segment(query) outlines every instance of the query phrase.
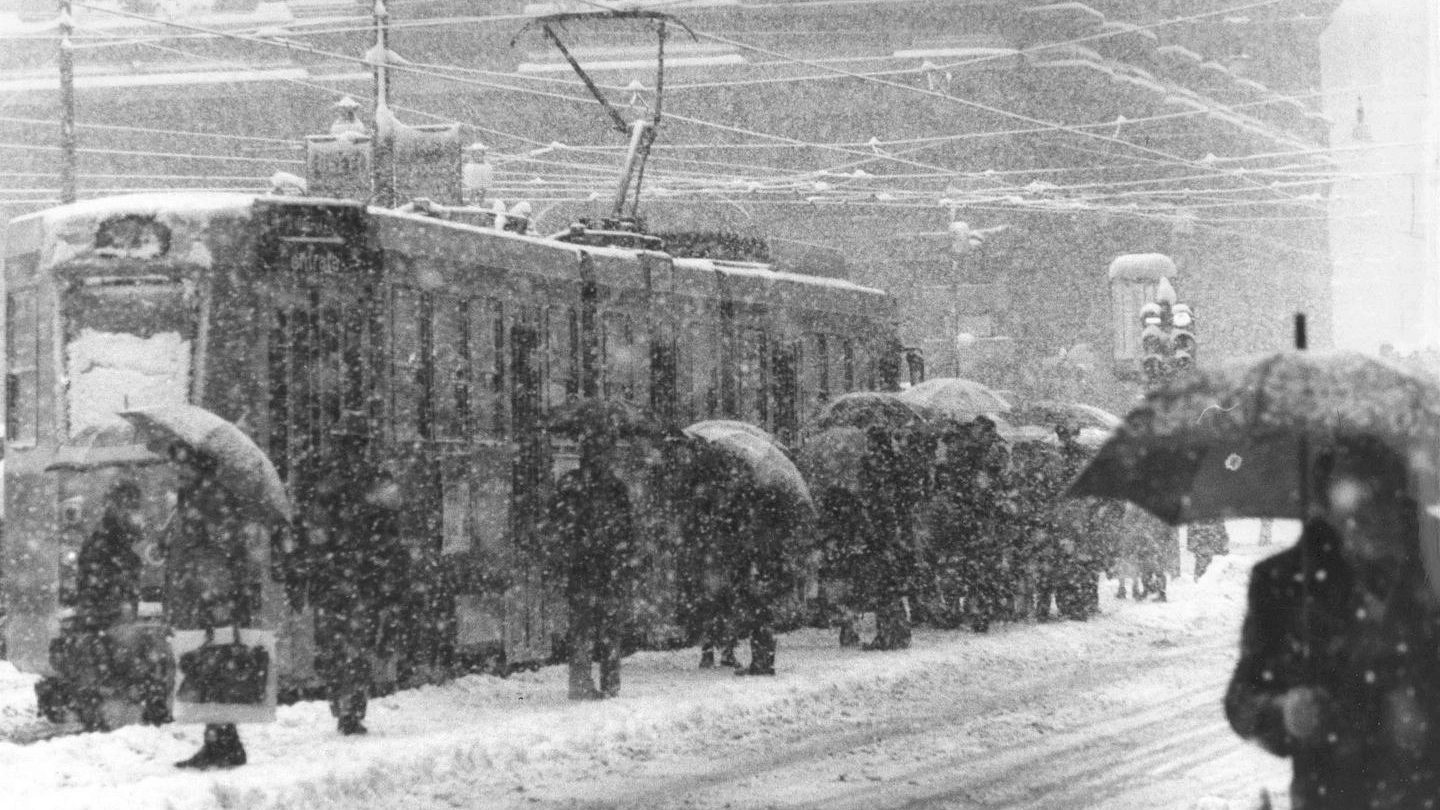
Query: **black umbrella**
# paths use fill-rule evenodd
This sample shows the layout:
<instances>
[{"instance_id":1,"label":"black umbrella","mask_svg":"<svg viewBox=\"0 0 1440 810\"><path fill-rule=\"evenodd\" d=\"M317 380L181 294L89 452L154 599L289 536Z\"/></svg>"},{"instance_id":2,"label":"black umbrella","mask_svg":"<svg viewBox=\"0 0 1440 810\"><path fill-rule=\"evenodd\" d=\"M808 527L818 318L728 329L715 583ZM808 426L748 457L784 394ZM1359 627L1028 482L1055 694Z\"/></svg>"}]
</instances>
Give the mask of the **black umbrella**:
<instances>
[{"instance_id":1,"label":"black umbrella","mask_svg":"<svg viewBox=\"0 0 1440 810\"><path fill-rule=\"evenodd\" d=\"M1126 498L1171 524L1241 517L1305 518L1308 505L1305 475L1311 455L1348 438L1372 437L1410 461L1417 480L1433 481L1434 451L1440 441L1440 386L1385 361L1354 352L1295 352L1270 355L1256 361L1230 363L1186 377L1149 394L1127 417L1072 486L1071 494ZM1434 503L1436 493L1418 493L1421 503Z\"/></svg>"}]
</instances>

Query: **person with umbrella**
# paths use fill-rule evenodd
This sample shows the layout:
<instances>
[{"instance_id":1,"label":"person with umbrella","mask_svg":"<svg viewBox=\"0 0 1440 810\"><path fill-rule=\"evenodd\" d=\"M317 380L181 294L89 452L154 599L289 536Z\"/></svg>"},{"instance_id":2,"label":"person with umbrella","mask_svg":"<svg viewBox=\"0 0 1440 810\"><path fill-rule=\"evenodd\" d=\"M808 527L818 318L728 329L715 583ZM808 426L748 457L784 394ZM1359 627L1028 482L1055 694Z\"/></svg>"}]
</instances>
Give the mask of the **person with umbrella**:
<instances>
[{"instance_id":1,"label":"person with umbrella","mask_svg":"<svg viewBox=\"0 0 1440 810\"><path fill-rule=\"evenodd\" d=\"M1318 515L1307 522L1296 546L1257 564L1252 573L1240 653L1225 700L1226 716L1237 734L1293 761L1292 806L1298 810L1330 808L1416 808L1430 806L1440 797L1440 611L1420 557L1420 520L1431 521L1414 500L1406 460L1377 439L1358 436L1316 454L1313 485Z\"/></svg>"},{"instance_id":2,"label":"person with umbrella","mask_svg":"<svg viewBox=\"0 0 1440 810\"><path fill-rule=\"evenodd\" d=\"M263 580L268 570L272 529L291 520L290 503L275 468L264 453L238 426L201 407L175 403L121 412L120 416L136 426L136 440L169 460L177 475L176 512L167 541L165 604L180 669L175 699L175 720L206 723L203 747L193 756L176 763L176 767L201 769L230 768L245 764L247 756L236 726L237 719L274 719L273 631L258 630L262 612ZM180 639L203 635L203 644L182 652ZM230 627L234 644L224 644L216 635L217 629Z\"/></svg>"},{"instance_id":3,"label":"person with umbrella","mask_svg":"<svg viewBox=\"0 0 1440 810\"><path fill-rule=\"evenodd\" d=\"M178 475L176 530L167 551L170 594L166 600L172 628L212 631L223 626L251 626L259 611L262 568L253 559L250 525L240 500L223 486L218 476L219 465L214 457L177 441L169 446L168 455ZM195 755L176 763L176 767L197 769L230 768L246 764L247 755L235 723L210 723L205 726L203 747Z\"/></svg>"},{"instance_id":4,"label":"person with umbrella","mask_svg":"<svg viewBox=\"0 0 1440 810\"><path fill-rule=\"evenodd\" d=\"M1252 572L1238 659L1225 699L1226 716L1236 733L1292 760L1291 805L1298 810L1433 807L1440 794L1440 529L1432 511L1440 500L1433 448L1440 442L1440 390L1434 382L1359 353L1295 351L1200 372L1150 393L1109 440L1072 488L1072 494L1124 496L1172 525L1235 517L1303 519L1305 528L1295 546L1257 564Z\"/></svg>"},{"instance_id":5,"label":"person with umbrella","mask_svg":"<svg viewBox=\"0 0 1440 810\"><path fill-rule=\"evenodd\" d=\"M558 544L568 610L569 698L575 701L619 696L623 624L633 583L638 582L643 564L639 539L629 491L616 472L620 462L618 425L604 414L578 413L571 421L579 439L579 467L560 477L551 511L552 537ZM593 662L599 660L599 689L594 681Z\"/></svg>"}]
</instances>

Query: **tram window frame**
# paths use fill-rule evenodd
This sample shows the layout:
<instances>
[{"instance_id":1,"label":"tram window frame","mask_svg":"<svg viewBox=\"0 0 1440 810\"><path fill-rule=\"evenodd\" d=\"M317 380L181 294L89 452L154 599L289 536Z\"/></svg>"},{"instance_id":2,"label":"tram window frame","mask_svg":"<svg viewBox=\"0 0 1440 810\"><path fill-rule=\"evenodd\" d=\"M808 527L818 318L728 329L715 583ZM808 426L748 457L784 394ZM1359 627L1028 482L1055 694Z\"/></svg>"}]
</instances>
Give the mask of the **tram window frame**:
<instances>
[{"instance_id":1,"label":"tram window frame","mask_svg":"<svg viewBox=\"0 0 1440 810\"><path fill-rule=\"evenodd\" d=\"M471 387L470 408L473 435L503 437L507 435L505 365L506 349L504 303L495 297L470 299L468 306L470 357L472 372L468 378Z\"/></svg>"},{"instance_id":2,"label":"tram window frame","mask_svg":"<svg viewBox=\"0 0 1440 810\"><path fill-rule=\"evenodd\" d=\"M34 287L13 290L7 297L6 326L7 363L6 386L6 443L15 446L33 446L38 442L39 424L39 370L40 346L38 296ZM28 310L28 327L23 326L27 320L16 313ZM23 346L28 352L28 358L17 353Z\"/></svg>"},{"instance_id":3,"label":"tram window frame","mask_svg":"<svg viewBox=\"0 0 1440 810\"><path fill-rule=\"evenodd\" d=\"M763 329L748 327L739 330L738 350L736 359L737 417L741 420L768 428L770 413L769 390L770 386L769 371L769 336Z\"/></svg>"},{"instance_id":4,"label":"tram window frame","mask_svg":"<svg viewBox=\"0 0 1440 810\"><path fill-rule=\"evenodd\" d=\"M723 362L723 347L716 334L714 324L699 320L689 322L681 328L684 335L681 362L688 380L683 399L690 410L690 416L693 422L713 418L720 408L720 374Z\"/></svg>"},{"instance_id":5,"label":"tram window frame","mask_svg":"<svg viewBox=\"0 0 1440 810\"><path fill-rule=\"evenodd\" d=\"M579 313L573 306L549 306L545 312L546 370L544 383L546 407L555 407L579 396L580 378L580 354Z\"/></svg>"},{"instance_id":6,"label":"tram window frame","mask_svg":"<svg viewBox=\"0 0 1440 810\"><path fill-rule=\"evenodd\" d=\"M857 352L856 341L852 338L844 338L841 345L842 383L845 392L851 392L859 390L856 386L859 379L857 364Z\"/></svg>"},{"instance_id":7,"label":"tram window frame","mask_svg":"<svg viewBox=\"0 0 1440 810\"><path fill-rule=\"evenodd\" d=\"M395 439L400 441L425 439L422 422L426 392L424 382L424 295L420 291L402 287L394 287L390 297L390 349L389 356L391 417L389 421Z\"/></svg>"},{"instance_id":8,"label":"tram window frame","mask_svg":"<svg viewBox=\"0 0 1440 810\"><path fill-rule=\"evenodd\" d=\"M605 398L610 399L616 398L635 404L646 404L648 400L648 387L642 381L648 378L649 365L647 353L637 335L633 319L628 313L611 311L601 314L602 391ZM621 356L622 349L626 356Z\"/></svg>"},{"instance_id":9,"label":"tram window frame","mask_svg":"<svg viewBox=\"0 0 1440 810\"><path fill-rule=\"evenodd\" d=\"M824 333L806 333L799 349L801 372L800 392L801 400L799 410L802 420L808 417L830 401L830 373L828 357L828 339Z\"/></svg>"},{"instance_id":10,"label":"tram window frame","mask_svg":"<svg viewBox=\"0 0 1440 810\"><path fill-rule=\"evenodd\" d=\"M431 311L431 401L433 437L443 441L462 441L466 436L470 418L469 368L470 364L468 302L449 296L437 296L433 299Z\"/></svg>"}]
</instances>

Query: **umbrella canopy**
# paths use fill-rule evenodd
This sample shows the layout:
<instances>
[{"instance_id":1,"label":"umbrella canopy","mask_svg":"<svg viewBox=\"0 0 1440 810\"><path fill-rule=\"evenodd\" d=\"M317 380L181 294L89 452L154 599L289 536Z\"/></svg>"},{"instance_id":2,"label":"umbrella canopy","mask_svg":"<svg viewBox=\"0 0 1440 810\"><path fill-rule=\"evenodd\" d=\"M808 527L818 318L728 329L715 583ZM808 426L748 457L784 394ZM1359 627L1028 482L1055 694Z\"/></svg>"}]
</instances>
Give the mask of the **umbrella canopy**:
<instances>
[{"instance_id":1,"label":"umbrella canopy","mask_svg":"<svg viewBox=\"0 0 1440 810\"><path fill-rule=\"evenodd\" d=\"M1120 425L1122 421L1120 417L1097 407L1080 403L1045 400L1025 404L1009 414L1008 421L1018 424L1049 425L1072 424L1081 429L1094 428L1108 431Z\"/></svg>"},{"instance_id":2,"label":"umbrella canopy","mask_svg":"<svg viewBox=\"0 0 1440 810\"><path fill-rule=\"evenodd\" d=\"M45 467L45 471L64 470L82 471L108 467L137 466L163 463L166 459L148 449L138 436L136 427L132 422L118 417L112 420L88 426L60 445L52 461Z\"/></svg>"},{"instance_id":3,"label":"umbrella canopy","mask_svg":"<svg viewBox=\"0 0 1440 810\"><path fill-rule=\"evenodd\" d=\"M1294 351L1267 356L1257 361L1232 363L1188 376L1155 391L1127 417L1072 486L1071 494L1126 498L1171 524L1240 517L1305 518L1305 475L1314 453L1346 438L1374 437L1411 462L1413 469L1428 468L1440 434L1440 387L1395 365L1359 353Z\"/></svg>"},{"instance_id":4,"label":"umbrella canopy","mask_svg":"<svg viewBox=\"0 0 1440 810\"><path fill-rule=\"evenodd\" d=\"M929 379L899 394L899 398L910 404L933 409L957 416L971 416L1009 412L1012 408L1010 403L992 389L978 382L962 378L948 377Z\"/></svg>"},{"instance_id":5,"label":"umbrella canopy","mask_svg":"<svg viewBox=\"0 0 1440 810\"><path fill-rule=\"evenodd\" d=\"M920 424L925 421L921 412L895 394L886 392L851 392L840 396L829 402L812 422L810 427L816 430L824 430L839 427L847 427L864 429L875 426L890 428L904 428Z\"/></svg>"},{"instance_id":6,"label":"umbrella canopy","mask_svg":"<svg viewBox=\"0 0 1440 810\"><path fill-rule=\"evenodd\" d=\"M236 425L209 411L194 405L175 404L125 411L119 414L135 426L137 439L153 450L160 450L178 442L213 459L216 464L215 479L220 486L240 498L242 503L262 519L278 518L289 521L292 513L291 505L277 471L265 453Z\"/></svg>"},{"instance_id":7,"label":"umbrella canopy","mask_svg":"<svg viewBox=\"0 0 1440 810\"><path fill-rule=\"evenodd\" d=\"M868 448L868 439L864 430L856 427L841 426L823 430L808 439L799 453L799 467L803 469L807 481L819 491L827 489L840 489L851 492L858 492L860 463Z\"/></svg>"},{"instance_id":8,"label":"umbrella canopy","mask_svg":"<svg viewBox=\"0 0 1440 810\"><path fill-rule=\"evenodd\" d=\"M763 430L745 423L722 420L712 420L691 425L683 430L686 435L703 442L709 449L723 454L747 474L761 487L780 493L793 505L812 512L814 507L806 481L779 443Z\"/></svg>"},{"instance_id":9,"label":"umbrella canopy","mask_svg":"<svg viewBox=\"0 0 1440 810\"><path fill-rule=\"evenodd\" d=\"M614 440L632 438L652 438L661 436L660 428L641 407L624 401L603 399L577 399L553 408L546 423L551 432L579 440L589 438Z\"/></svg>"},{"instance_id":10,"label":"umbrella canopy","mask_svg":"<svg viewBox=\"0 0 1440 810\"><path fill-rule=\"evenodd\" d=\"M789 449L772 434L757 426L746 422L731 420L706 420L695 423L684 429L687 434L703 437L711 431L718 430L722 431L737 430L762 438L788 453Z\"/></svg>"}]
</instances>

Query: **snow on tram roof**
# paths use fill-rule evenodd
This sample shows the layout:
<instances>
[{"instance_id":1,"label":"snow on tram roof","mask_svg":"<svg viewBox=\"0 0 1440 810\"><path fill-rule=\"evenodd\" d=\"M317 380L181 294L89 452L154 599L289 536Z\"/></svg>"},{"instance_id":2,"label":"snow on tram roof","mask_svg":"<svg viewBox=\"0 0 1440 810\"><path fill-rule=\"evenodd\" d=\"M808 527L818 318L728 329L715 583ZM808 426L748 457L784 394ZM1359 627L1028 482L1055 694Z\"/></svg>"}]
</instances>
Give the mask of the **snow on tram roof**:
<instances>
[{"instance_id":1,"label":"snow on tram roof","mask_svg":"<svg viewBox=\"0 0 1440 810\"><path fill-rule=\"evenodd\" d=\"M794 273L770 269L767 265L743 263L719 262L710 259L677 257L673 260L677 266L682 266L704 271L718 271L731 275L770 279L814 286L821 286L874 295L885 295L884 291L838 278L823 276Z\"/></svg>"},{"instance_id":2,"label":"snow on tram roof","mask_svg":"<svg viewBox=\"0 0 1440 810\"><path fill-rule=\"evenodd\" d=\"M227 211L246 212L260 195L247 193L225 192L171 192L167 191L113 196L83 200L18 217L14 221L41 218L48 225L60 220L78 217L101 218L113 215L134 214L157 214L174 213L184 215L201 215Z\"/></svg>"}]
</instances>

